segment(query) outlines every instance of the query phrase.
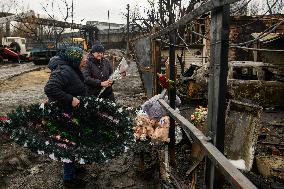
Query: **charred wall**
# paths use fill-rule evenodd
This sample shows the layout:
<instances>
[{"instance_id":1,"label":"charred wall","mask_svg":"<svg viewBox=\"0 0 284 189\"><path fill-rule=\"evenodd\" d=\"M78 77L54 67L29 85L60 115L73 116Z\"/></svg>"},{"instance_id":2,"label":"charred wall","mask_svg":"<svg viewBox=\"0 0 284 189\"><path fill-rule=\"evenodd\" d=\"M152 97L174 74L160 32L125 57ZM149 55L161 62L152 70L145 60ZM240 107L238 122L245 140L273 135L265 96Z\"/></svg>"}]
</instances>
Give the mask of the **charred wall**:
<instances>
[{"instance_id":1,"label":"charred wall","mask_svg":"<svg viewBox=\"0 0 284 189\"><path fill-rule=\"evenodd\" d=\"M278 23L284 19L284 15L268 15L266 16L235 16L230 18L230 28L229 39L231 44L237 44L245 42L254 39L251 34L254 33L259 33L263 32L268 28ZM229 48L229 61L254 61L253 51L236 48ZM282 53L274 53L268 52L264 53L258 53L258 61L267 63L280 64L284 64L283 57ZM283 45L283 41L278 41L280 42L270 43L266 45L262 45L261 48L276 49L284 49ZM205 44L206 50L206 54L209 58L210 61L210 40L206 40ZM208 34L210 34L210 17L207 17L205 22L206 32ZM279 33L284 34L284 24L281 24L273 33ZM254 47L252 44L248 47ZM209 35L206 36L210 37Z\"/></svg>"}]
</instances>

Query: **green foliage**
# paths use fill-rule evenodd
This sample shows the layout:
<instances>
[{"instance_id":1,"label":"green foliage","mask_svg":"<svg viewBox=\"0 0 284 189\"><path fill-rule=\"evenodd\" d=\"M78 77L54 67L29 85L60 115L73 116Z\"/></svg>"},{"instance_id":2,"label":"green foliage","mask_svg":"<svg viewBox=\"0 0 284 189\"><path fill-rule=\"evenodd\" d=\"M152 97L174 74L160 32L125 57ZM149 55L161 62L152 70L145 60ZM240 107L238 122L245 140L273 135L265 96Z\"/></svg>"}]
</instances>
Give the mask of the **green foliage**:
<instances>
[{"instance_id":1,"label":"green foliage","mask_svg":"<svg viewBox=\"0 0 284 189\"><path fill-rule=\"evenodd\" d=\"M34 104L27 107L19 107L13 112L8 115L9 121L0 121L0 129L10 136L10 138L19 144L27 147L36 152L43 151L48 154L53 154L56 159L70 159L75 156L77 161L92 162L102 162L115 157L124 152L125 148L132 144L133 140L131 112L125 107L119 106L112 102L92 97L82 97L80 100L80 107L74 108L72 112L68 114L64 112L64 105L55 103L46 104L42 109L39 104Z\"/></svg>"}]
</instances>

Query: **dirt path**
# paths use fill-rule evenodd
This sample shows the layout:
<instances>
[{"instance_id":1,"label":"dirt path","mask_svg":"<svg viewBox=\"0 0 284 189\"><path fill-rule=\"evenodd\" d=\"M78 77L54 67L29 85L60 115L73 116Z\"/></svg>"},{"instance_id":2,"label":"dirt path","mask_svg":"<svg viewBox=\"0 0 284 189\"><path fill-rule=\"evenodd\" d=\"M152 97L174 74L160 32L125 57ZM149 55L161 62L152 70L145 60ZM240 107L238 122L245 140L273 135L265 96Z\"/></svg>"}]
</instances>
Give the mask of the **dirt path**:
<instances>
[{"instance_id":1,"label":"dirt path","mask_svg":"<svg viewBox=\"0 0 284 189\"><path fill-rule=\"evenodd\" d=\"M15 76L35 70L38 70L45 67L46 66L40 66L32 64L34 63L30 63L20 64L13 63L9 64L0 64L0 69L1 73L0 77L0 81L2 81Z\"/></svg>"},{"instance_id":2,"label":"dirt path","mask_svg":"<svg viewBox=\"0 0 284 189\"><path fill-rule=\"evenodd\" d=\"M30 72L4 80L0 85L0 116L5 116L9 112L19 105L26 105L32 103L38 103L43 101L46 97L44 94L43 89L44 85L48 79L50 73L48 68L37 67L38 71L34 71ZM8 74L11 76L18 71Z\"/></svg>"},{"instance_id":3,"label":"dirt path","mask_svg":"<svg viewBox=\"0 0 284 189\"><path fill-rule=\"evenodd\" d=\"M63 188L62 175L62 163L51 160L49 158L32 153L28 149L21 147L10 141L8 141L0 137L0 189L38 189L42 188L47 189L59 189ZM87 173L81 177L88 182L87 188L91 189L96 188L100 189L107 188L144 188L158 188L158 181L153 177L147 178L138 175L134 164L137 164L137 159L132 151L121 155L121 156L102 165L84 165L87 169ZM46 98L43 92L43 88L50 74L48 68L43 69L23 74L4 81L0 86L0 115L3 116L20 104L24 105L41 102ZM144 96L142 85L135 62L131 62L127 78L117 81L114 85L114 90L117 103L136 108L143 103L140 97Z\"/></svg>"}]
</instances>

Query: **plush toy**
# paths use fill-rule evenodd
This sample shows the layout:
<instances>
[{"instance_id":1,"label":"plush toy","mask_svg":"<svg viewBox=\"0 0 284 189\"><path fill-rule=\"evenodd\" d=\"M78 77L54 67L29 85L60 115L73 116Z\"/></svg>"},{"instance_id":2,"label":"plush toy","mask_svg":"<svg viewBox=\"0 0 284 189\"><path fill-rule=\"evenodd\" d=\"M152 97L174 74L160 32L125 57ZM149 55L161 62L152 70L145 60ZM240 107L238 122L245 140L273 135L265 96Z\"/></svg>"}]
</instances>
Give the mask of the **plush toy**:
<instances>
[{"instance_id":1,"label":"plush toy","mask_svg":"<svg viewBox=\"0 0 284 189\"><path fill-rule=\"evenodd\" d=\"M152 128L155 129L156 129L157 125L158 125L159 121L155 119L150 119L150 122L149 122Z\"/></svg>"},{"instance_id":2,"label":"plush toy","mask_svg":"<svg viewBox=\"0 0 284 189\"><path fill-rule=\"evenodd\" d=\"M164 118L163 116L157 124L157 127L154 132L152 136L152 139L161 141L168 142L170 141L170 138L168 138L169 133L170 121L169 117L168 116L164 116Z\"/></svg>"},{"instance_id":3,"label":"plush toy","mask_svg":"<svg viewBox=\"0 0 284 189\"><path fill-rule=\"evenodd\" d=\"M138 114L136 118L135 119L135 123L136 125L137 126L133 127L134 132L134 136L136 140L140 140L144 141L148 138L151 138L154 132L153 122L150 121L149 117L145 114Z\"/></svg>"}]
</instances>

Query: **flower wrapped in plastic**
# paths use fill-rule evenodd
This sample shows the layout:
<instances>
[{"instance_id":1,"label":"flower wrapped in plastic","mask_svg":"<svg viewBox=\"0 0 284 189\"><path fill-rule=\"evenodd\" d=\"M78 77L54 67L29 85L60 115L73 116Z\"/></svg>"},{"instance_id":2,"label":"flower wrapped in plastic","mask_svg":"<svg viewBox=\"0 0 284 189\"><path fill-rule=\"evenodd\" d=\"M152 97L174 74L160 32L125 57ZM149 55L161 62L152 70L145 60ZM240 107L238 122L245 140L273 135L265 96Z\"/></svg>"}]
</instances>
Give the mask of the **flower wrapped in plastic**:
<instances>
[{"instance_id":1,"label":"flower wrapped in plastic","mask_svg":"<svg viewBox=\"0 0 284 189\"><path fill-rule=\"evenodd\" d=\"M127 62L125 58L123 57L121 61L115 70L109 78L109 80L116 81L126 76L128 68L129 67ZM107 87L103 87L98 96L99 97L100 97L102 93L106 90Z\"/></svg>"},{"instance_id":2,"label":"flower wrapped in plastic","mask_svg":"<svg viewBox=\"0 0 284 189\"><path fill-rule=\"evenodd\" d=\"M160 83L161 86L165 89L169 90L173 88L174 86L175 81L174 83L174 81L167 78L166 78L165 74L163 74L157 73L158 79Z\"/></svg>"}]
</instances>

